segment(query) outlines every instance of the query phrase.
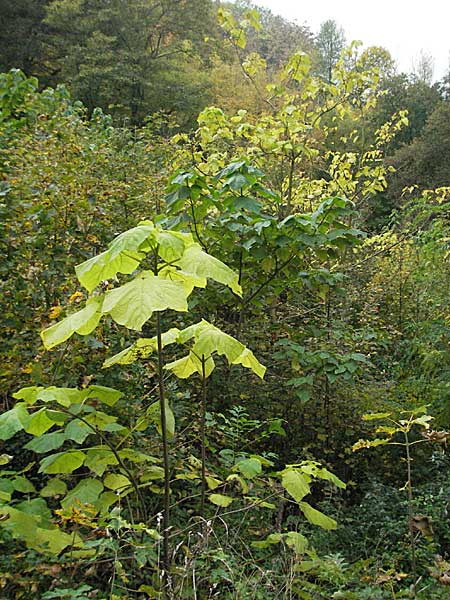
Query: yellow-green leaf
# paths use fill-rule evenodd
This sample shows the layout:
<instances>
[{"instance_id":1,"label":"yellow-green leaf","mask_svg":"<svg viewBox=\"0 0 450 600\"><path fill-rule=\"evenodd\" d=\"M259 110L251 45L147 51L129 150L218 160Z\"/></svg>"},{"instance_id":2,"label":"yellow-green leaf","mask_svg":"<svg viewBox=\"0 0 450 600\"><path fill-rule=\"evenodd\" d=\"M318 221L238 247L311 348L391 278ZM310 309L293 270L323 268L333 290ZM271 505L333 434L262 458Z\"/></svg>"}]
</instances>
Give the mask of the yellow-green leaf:
<instances>
[{"instance_id":1,"label":"yellow-green leaf","mask_svg":"<svg viewBox=\"0 0 450 600\"><path fill-rule=\"evenodd\" d=\"M201 376L203 373L202 360L199 359L194 352L190 352L187 356L167 364L163 367L167 370L171 370L177 377L183 379L187 378L191 375L196 372ZM215 363L211 355L205 359L205 378L209 377L215 367Z\"/></svg>"},{"instance_id":2,"label":"yellow-green leaf","mask_svg":"<svg viewBox=\"0 0 450 600\"><path fill-rule=\"evenodd\" d=\"M231 363L236 364L241 364L242 366L250 369L257 375L262 379L264 378L266 367L261 364L256 358L251 350L245 347L242 353Z\"/></svg>"},{"instance_id":3,"label":"yellow-green leaf","mask_svg":"<svg viewBox=\"0 0 450 600\"><path fill-rule=\"evenodd\" d=\"M293 548L296 554L300 555L304 554L308 546L308 541L306 537L299 533L294 531L290 531L283 535L287 546Z\"/></svg>"},{"instance_id":4,"label":"yellow-green leaf","mask_svg":"<svg viewBox=\"0 0 450 600\"><path fill-rule=\"evenodd\" d=\"M316 525L328 530L333 530L337 528L337 524L335 520L325 515L305 502L299 502L299 506L302 511L309 522Z\"/></svg>"},{"instance_id":5,"label":"yellow-green leaf","mask_svg":"<svg viewBox=\"0 0 450 600\"><path fill-rule=\"evenodd\" d=\"M206 484L207 482L208 489L212 490L216 488L223 483L222 482L222 481L216 478L210 476L206 476Z\"/></svg>"},{"instance_id":6,"label":"yellow-green leaf","mask_svg":"<svg viewBox=\"0 0 450 600\"><path fill-rule=\"evenodd\" d=\"M104 485L108 488L114 490L122 490L130 486L131 486L131 482L126 476L119 474L108 474L104 480Z\"/></svg>"},{"instance_id":7,"label":"yellow-green leaf","mask_svg":"<svg viewBox=\"0 0 450 600\"><path fill-rule=\"evenodd\" d=\"M71 505L79 508L81 504L94 504L98 499L103 490L103 485L99 480L91 478L86 478L79 482L74 488L70 490L61 502L61 506L66 510L70 509Z\"/></svg>"},{"instance_id":8,"label":"yellow-green leaf","mask_svg":"<svg viewBox=\"0 0 450 600\"><path fill-rule=\"evenodd\" d=\"M291 496L299 503L306 495L310 493L309 478L299 471L292 469L287 469L282 472L282 485Z\"/></svg>"},{"instance_id":9,"label":"yellow-green leaf","mask_svg":"<svg viewBox=\"0 0 450 600\"><path fill-rule=\"evenodd\" d=\"M379 413L372 413L363 415L363 420L367 421L374 420L383 419L387 418L391 416L391 413L387 412L381 412Z\"/></svg>"},{"instance_id":10,"label":"yellow-green leaf","mask_svg":"<svg viewBox=\"0 0 450 600\"><path fill-rule=\"evenodd\" d=\"M40 494L43 497L51 497L66 494L67 490L67 486L65 482L57 478L53 478L41 489Z\"/></svg>"},{"instance_id":11,"label":"yellow-green leaf","mask_svg":"<svg viewBox=\"0 0 450 600\"><path fill-rule=\"evenodd\" d=\"M235 469L239 470L244 477L251 479L262 472L262 467L261 463L258 459L254 458L247 458L249 459L244 459L240 461L235 465Z\"/></svg>"},{"instance_id":12,"label":"yellow-green leaf","mask_svg":"<svg viewBox=\"0 0 450 600\"><path fill-rule=\"evenodd\" d=\"M21 431L29 420L29 415L23 403L17 403L12 410L7 411L0 415L0 440L7 440L14 436L17 432Z\"/></svg>"},{"instance_id":13,"label":"yellow-green leaf","mask_svg":"<svg viewBox=\"0 0 450 600\"><path fill-rule=\"evenodd\" d=\"M90 292L101 282L115 277L117 273L130 274L138 267L140 262L145 255L141 253L134 252L130 252L125 255L121 254L112 259L110 251L106 251L98 255L93 257L82 263L75 268L76 274L81 284Z\"/></svg>"},{"instance_id":14,"label":"yellow-green leaf","mask_svg":"<svg viewBox=\"0 0 450 600\"><path fill-rule=\"evenodd\" d=\"M191 274L201 278L207 277L228 286L237 295L242 296L242 289L239 283L237 274L221 261L203 251L199 244L191 244L185 251L182 257L176 264L184 273Z\"/></svg>"},{"instance_id":15,"label":"yellow-green leaf","mask_svg":"<svg viewBox=\"0 0 450 600\"><path fill-rule=\"evenodd\" d=\"M117 402L124 394L118 390L109 387L98 385L92 385L86 390L88 391L87 398L94 398L99 400L103 403L109 406L114 406Z\"/></svg>"},{"instance_id":16,"label":"yellow-green leaf","mask_svg":"<svg viewBox=\"0 0 450 600\"><path fill-rule=\"evenodd\" d=\"M187 297L185 289L182 283L165 280L154 275L149 271L145 271L136 276L132 281L106 293L101 312L110 314L116 322L129 328L140 331L143 325L152 315L154 311L162 311L168 309L183 312L187 312Z\"/></svg>"},{"instance_id":17,"label":"yellow-green leaf","mask_svg":"<svg viewBox=\"0 0 450 600\"><path fill-rule=\"evenodd\" d=\"M227 507L232 503L233 499L232 497L220 494L211 494L209 497L210 502L218 506L225 507Z\"/></svg>"},{"instance_id":18,"label":"yellow-green leaf","mask_svg":"<svg viewBox=\"0 0 450 600\"><path fill-rule=\"evenodd\" d=\"M30 420L25 428L25 431L35 436L40 436L43 434L55 424L54 421L48 418L46 413L46 409L41 409L32 415Z\"/></svg>"},{"instance_id":19,"label":"yellow-green leaf","mask_svg":"<svg viewBox=\"0 0 450 600\"><path fill-rule=\"evenodd\" d=\"M70 338L75 332L81 335L88 335L96 328L102 316L101 309L103 296L91 297L87 302L85 307L79 311L70 315L61 321L42 331L41 336L46 349L50 349L60 344Z\"/></svg>"},{"instance_id":20,"label":"yellow-green leaf","mask_svg":"<svg viewBox=\"0 0 450 600\"><path fill-rule=\"evenodd\" d=\"M84 452L77 450L71 450L59 453L46 457L40 461L40 467L39 472L42 473L52 474L71 473L80 467L83 463L86 457Z\"/></svg>"}]
</instances>

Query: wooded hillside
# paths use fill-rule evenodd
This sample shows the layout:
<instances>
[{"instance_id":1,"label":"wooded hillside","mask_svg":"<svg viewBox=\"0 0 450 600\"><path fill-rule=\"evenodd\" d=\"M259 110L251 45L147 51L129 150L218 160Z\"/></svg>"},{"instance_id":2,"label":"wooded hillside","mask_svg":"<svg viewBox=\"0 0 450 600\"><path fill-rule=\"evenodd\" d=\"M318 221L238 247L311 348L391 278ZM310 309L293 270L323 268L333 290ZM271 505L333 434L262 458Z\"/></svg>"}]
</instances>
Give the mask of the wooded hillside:
<instances>
[{"instance_id":1,"label":"wooded hillside","mask_svg":"<svg viewBox=\"0 0 450 600\"><path fill-rule=\"evenodd\" d=\"M387 49L348 44L339 25L330 19L316 33L246 2L221 3L210 0L2 0L0 18L0 297L2 320L0 427L0 599L280 599L323 600L448 599L450 582L449 463L446 446L450 431L449 326L450 75L434 84L425 63L416 73L400 73Z\"/></svg>"}]
</instances>

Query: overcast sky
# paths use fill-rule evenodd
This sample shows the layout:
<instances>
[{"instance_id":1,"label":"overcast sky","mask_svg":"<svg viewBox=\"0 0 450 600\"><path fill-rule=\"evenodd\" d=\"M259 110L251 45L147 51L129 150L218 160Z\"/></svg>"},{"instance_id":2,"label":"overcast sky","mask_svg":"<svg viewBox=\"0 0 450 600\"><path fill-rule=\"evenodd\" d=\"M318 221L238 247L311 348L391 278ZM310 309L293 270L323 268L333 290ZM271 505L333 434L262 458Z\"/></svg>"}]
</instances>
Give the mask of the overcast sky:
<instances>
[{"instance_id":1,"label":"overcast sky","mask_svg":"<svg viewBox=\"0 0 450 600\"><path fill-rule=\"evenodd\" d=\"M397 62L400 71L411 72L422 51L434 58L434 79L440 79L447 71L450 58L450 0L430 0L419 2L412 0L333 0L254 0L255 4L269 8L273 12L298 23L308 25L313 32L317 33L322 22L328 19L333 19L344 29L348 43L354 39L363 41L364 46L377 45L386 47Z\"/></svg>"}]
</instances>

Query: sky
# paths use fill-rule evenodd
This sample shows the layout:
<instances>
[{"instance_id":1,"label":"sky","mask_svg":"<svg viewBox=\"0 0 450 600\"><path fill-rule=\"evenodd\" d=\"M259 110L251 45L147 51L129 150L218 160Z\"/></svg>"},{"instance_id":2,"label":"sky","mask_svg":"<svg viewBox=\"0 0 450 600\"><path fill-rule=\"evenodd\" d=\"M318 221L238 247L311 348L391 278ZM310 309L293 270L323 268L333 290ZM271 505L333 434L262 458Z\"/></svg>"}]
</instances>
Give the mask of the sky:
<instances>
[{"instance_id":1,"label":"sky","mask_svg":"<svg viewBox=\"0 0 450 600\"><path fill-rule=\"evenodd\" d=\"M413 72L422 52L434 58L434 79L439 80L448 71L450 60L450 0L428 0L424 3L412 0L367 0L253 0L256 5L263 6L287 19L309 26L313 33L317 33L321 23L332 18L344 29L347 41L361 40L365 47L373 45L382 46L389 50L393 58L397 61L398 69L405 72Z\"/></svg>"}]
</instances>

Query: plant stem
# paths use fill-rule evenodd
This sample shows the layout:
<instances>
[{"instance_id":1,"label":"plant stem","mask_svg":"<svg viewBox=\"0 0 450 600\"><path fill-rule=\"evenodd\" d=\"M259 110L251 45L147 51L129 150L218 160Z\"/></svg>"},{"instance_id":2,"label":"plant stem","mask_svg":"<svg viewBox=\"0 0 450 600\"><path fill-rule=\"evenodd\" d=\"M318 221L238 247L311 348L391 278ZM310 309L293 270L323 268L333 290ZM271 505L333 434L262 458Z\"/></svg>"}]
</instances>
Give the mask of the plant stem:
<instances>
[{"instance_id":1,"label":"plant stem","mask_svg":"<svg viewBox=\"0 0 450 600\"><path fill-rule=\"evenodd\" d=\"M291 152L289 169L288 178L287 201L286 211L288 216L291 214L292 210L293 180L295 167L296 156L293 150Z\"/></svg>"},{"instance_id":2,"label":"plant stem","mask_svg":"<svg viewBox=\"0 0 450 600\"><path fill-rule=\"evenodd\" d=\"M201 480L201 491L200 514L203 524L204 520L204 514L206 490L206 396L207 390L206 381L205 356L202 354L202 383L201 406Z\"/></svg>"},{"instance_id":3,"label":"plant stem","mask_svg":"<svg viewBox=\"0 0 450 600\"><path fill-rule=\"evenodd\" d=\"M405 440L405 445L407 465L407 482L408 504L408 523L410 536L411 556L411 566L413 578L413 590L414 598L417 598L416 585L417 574L415 548L415 538L413 526L413 493L411 473L411 467L410 444L407 430L404 432Z\"/></svg>"},{"instance_id":4,"label":"plant stem","mask_svg":"<svg viewBox=\"0 0 450 600\"><path fill-rule=\"evenodd\" d=\"M169 534L170 518L169 514L170 500L170 471L168 445L166 412L164 379L163 366L163 360L160 313L156 311L157 350L158 352L158 381L162 437L163 453L164 475L164 500L163 523L163 546L162 561L164 572L164 582L163 597L168 599L170 561L169 546Z\"/></svg>"}]
</instances>

